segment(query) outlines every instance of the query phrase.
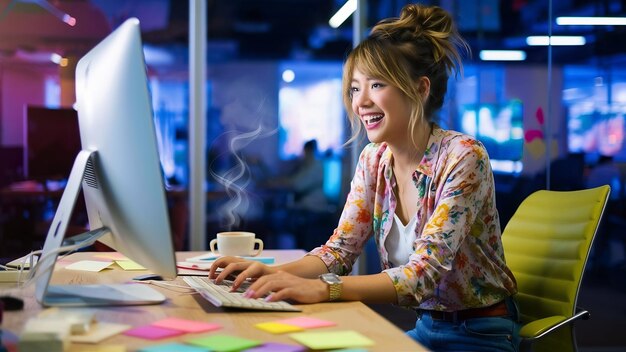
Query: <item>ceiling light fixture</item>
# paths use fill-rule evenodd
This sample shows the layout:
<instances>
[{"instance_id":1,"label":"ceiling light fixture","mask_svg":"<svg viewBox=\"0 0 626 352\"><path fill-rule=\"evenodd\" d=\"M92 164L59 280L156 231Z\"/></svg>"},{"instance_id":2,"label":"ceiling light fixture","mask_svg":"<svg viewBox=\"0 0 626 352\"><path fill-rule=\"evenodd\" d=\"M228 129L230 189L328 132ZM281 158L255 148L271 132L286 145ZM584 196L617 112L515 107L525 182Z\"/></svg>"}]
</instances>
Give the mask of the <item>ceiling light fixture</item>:
<instances>
[{"instance_id":1,"label":"ceiling light fixture","mask_svg":"<svg viewBox=\"0 0 626 352\"><path fill-rule=\"evenodd\" d=\"M588 25L592 26L613 25L617 26L620 25L626 25L626 17L557 17L555 22L559 25Z\"/></svg>"},{"instance_id":2,"label":"ceiling light fixture","mask_svg":"<svg viewBox=\"0 0 626 352\"><path fill-rule=\"evenodd\" d=\"M333 28L338 28L350 15L356 11L357 7L357 0L349 0L329 19L329 25Z\"/></svg>"},{"instance_id":3,"label":"ceiling light fixture","mask_svg":"<svg viewBox=\"0 0 626 352\"><path fill-rule=\"evenodd\" d=\"M479 54L480 59L484 61L524 61L526 58L526 52L521 50L481 50Z\"/></svg>"},{"instance_id":4,"label":"ceiling light fixture","mask_svg":"<svg viewBox=\"0 0 626 352\"><path fill-rule=\"evenodd\" d=\"M50 59L53 63L57 64L62 67L66 67L68 65L69 61L67 58L63 57L59 54L55 53L53 53L50 55Z\"/></svg>"},{"instance_id":5,"label":"ceiling light fixture","mask_svg":"<svg viewBox=\"0 0 626 352\"><path fill-rule=\"evenodd\" d=\"M550 45L557 46L580 46L586 44L586 40L584 36L551 36L553 37L545 36L530 36L525 39L528 46L546 46Z\"/></svg>"}]
</instances>

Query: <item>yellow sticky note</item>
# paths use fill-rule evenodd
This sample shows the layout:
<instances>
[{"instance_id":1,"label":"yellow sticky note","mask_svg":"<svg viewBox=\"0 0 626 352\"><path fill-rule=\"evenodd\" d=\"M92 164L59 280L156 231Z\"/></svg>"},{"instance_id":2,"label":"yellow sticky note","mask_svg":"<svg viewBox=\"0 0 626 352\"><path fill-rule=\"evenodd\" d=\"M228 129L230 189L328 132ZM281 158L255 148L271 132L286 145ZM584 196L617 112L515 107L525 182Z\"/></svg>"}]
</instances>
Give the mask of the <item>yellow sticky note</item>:
<instances>
[{"instance_id":1,"label":"yellow sticky note","mask_svg":"<svg viewBox=\"0 0 626 352\"><path fill-rule=\"evenodd\" d=\"M135 262L130 260L115 260L116 264L120 266L123 270L127 271L140 270L146 270L146 268Z\"/></svg>"},{"instance_id":2,"label":"yellow sticky note","mask_svg":"<svg viewBox=\"0 0 626 352\"><path fill-rule=\"evenodd\" d=\"M267 322L263 323L255 324L255 327L268 332L275 334L279 334L291 332L303 331L304 329L300 327L292 325L285 324L274 322Z\"/></svg>"},{"instance_id":3,"label":"yellow sticky note","mask_svg":"<svg viewBox=\"0 0 626 352\"><path fill-rule=\"evenodd\" d=\"M311 349L317 350L322 349L334 349L354 347L364 347L374 345L374 341L355 331L347 330L343 331L305 332L292 333L288 336Z\"/></svg>"}]
</instances>

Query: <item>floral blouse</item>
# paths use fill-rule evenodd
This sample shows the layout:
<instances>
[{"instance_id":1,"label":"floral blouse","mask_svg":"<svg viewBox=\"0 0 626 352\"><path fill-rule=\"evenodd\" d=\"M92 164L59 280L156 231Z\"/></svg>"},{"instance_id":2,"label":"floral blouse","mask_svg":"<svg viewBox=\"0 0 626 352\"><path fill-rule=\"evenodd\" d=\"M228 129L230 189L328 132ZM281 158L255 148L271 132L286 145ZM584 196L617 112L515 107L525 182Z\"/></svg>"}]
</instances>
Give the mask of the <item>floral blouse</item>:
<instances>
[{"instance_id":1,"label":"floral blouse","mask_svg":"<svg viewBox=\"0 0 626 352\"><path fill-rule=\"evenodd\" d=\"M424 156L412 177L418 192L414 251L406 264L392 267L384 243L390 231L397 203L393 189L396 181L391 166L393 155L385 143L367 145L361 153L348 197L337 227L326 244L313 250L308 254L319 256L325 263L330 271L342 275L347 275L370 237L374 236L379 252L383 270L391 279L397 292L398 304L432 310L453 311L494 304L515 293L517 289L514 277L505 262L498 215L495 202L494 180L487 153L482 144L472 137L434 126Z\"/></svg>"}]
</instances>

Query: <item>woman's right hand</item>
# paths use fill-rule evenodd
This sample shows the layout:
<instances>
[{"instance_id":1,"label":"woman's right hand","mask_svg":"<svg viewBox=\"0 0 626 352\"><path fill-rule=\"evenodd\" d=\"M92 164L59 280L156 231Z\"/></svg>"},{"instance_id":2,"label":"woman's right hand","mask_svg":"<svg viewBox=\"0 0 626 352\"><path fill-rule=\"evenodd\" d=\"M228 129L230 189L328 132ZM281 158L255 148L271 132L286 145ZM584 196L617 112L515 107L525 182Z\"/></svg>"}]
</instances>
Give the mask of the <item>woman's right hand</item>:
<instances>
[{"instance_id":1,"label":"woman's right hand","mask_svg":"<svg viewBox=\"0 0 626 352\"><path fill-rule=\"evenodd\" d=\"M217 284L218 284L230 275L236 276L235 280L233 280L232 291L236 291L244 281L248 279L253 279L276 272L273 268L259 262L247 260L241 258L230 256L226 256L218 259L211 266L209 273L209 279L214 279ZM218 268L222 268L221 272L217 272Z\"/></svg>"}]
</instances>

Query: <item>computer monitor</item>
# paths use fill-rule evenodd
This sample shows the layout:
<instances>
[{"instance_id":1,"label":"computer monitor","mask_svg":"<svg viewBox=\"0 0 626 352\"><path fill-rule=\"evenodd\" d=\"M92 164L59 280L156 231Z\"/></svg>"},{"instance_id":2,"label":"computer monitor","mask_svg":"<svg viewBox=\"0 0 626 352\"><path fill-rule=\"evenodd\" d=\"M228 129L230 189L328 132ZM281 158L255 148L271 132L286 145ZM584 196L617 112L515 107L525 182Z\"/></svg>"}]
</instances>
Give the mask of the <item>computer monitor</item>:
<instances>
[{"instance_id":1,"label":"computer monitor","mask_svg":"<svg viewBox=\"0 0 626 352\"><path fill-rule=\"evenodd\" d=\"M166 299L161 293L143 284L87 285L49 285L50 279L58 251L62 250L63 237L79 192L82 188L86 203L90 229L83 244L90 244L97 239L157 274L167 278L175 277L177 272L167 209L163 178L160 167L153 116L138 20L133 18L126 21L80 60L76 69L76 82L77 108L82 149L77 156L69 176L68 181L45 241L43 252L37 268L36 298L45 306L125 305L160 303Z\"/></svg>"}]
</instances>

